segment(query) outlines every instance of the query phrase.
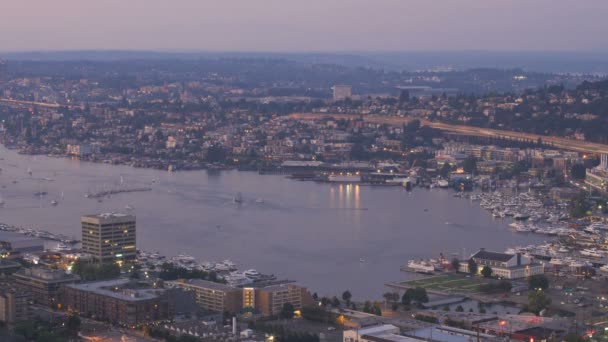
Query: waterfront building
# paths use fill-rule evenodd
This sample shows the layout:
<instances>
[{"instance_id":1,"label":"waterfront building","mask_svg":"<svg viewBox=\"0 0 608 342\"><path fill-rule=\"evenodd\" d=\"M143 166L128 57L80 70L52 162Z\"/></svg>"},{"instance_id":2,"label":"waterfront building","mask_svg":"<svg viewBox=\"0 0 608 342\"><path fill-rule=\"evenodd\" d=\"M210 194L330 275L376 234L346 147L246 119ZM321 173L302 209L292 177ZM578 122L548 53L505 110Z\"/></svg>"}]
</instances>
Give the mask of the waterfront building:
<instances>
[{"instance_id":1,"label":"waterfront building","mask_svg":"<svg viewBox=\"0 0 608 342\"><path fill-rule=\"evenodd\" d=\"M135 259L136 255L136 220L135 216L122 214L109 213L82 216L81 220L82 228L82 252L92 255L93 259L98 262L109 262Z\"/></svg>"},{"instance_id":2,"label":"waterfront building","mask_svg":"<svg viewBox=\"0 0 608 342\"><path fill-rule=\"evenodd\" d=\"M68 144L66 149L66 153L71 156L82 157L88 156L92 154L99 153L99 146L94 145L76 144Z\"/></svg>"},{"instance_id":3,"label":"waterfront building","mask_svg":"<svg viewBox=\"0 0 608 342\"><path fill-rule=\"evenodd\" d=\"M0 249L14 253L31 253L40 252L44 251L44 242L42 239L34 238L21 234L12 232L4 231L0 231Z\"/></svg>"},{"instance_id":4,"label":"waterfront building","mask_svg":"<svg viewBox=\"0 0 608 342\"><path fill-rule=\"evenodd\" d=\"M40 267L34 267L21 270L13 275L17 285L31 293L33 299L36 303L59 309L57 306L59 302L58 300L59 292L62 286L68 284L72 284L78 281L79 277L75 275L67 274L62 270L57 270Z\"/></svg>"},{"instance_id":5,"label":"waterfront building","mask_svg":"<svg viewBox=\"0 0 608 342\"><path fill-rule=\"evenodd\" d=\"M284 305L288 303L292 304L295 310L299 310L304 307L314 305L314 300L307 290L307 289L295 284L281 284L255 289L255 309L260 312L263 316L276 316L280 314Z\"/></svg>"},{"instance_id":6,"label":"waterfront building","mask_svg":"<svg viewBox=\"0 0 608 342\"><path fill-rule=\"evenodd\" d=\"M12 324L23 321L29 320L32 316L31 308L29 303L31 298L29 292L17 286L12 279L3 278L0 282L0 322L7 324Z\"/></svg>"},{"instance_id":7,"label":"waterfront building","mask_svg":"<svg viewBox=\"0 0 608 342\"><path fill-rule=\"evenodd\" d=\"M91 317L97 320L113 322L130 326L135 326L161 320L169 319L173 317L174 306L166 290L162 288L151 287L147 286L143 287L141 283L133 283L127 279L115 279L103 281L64 285L61 297L61 304L68 310L72 310L84 316Z\"/></svg>"},{"instance_id":8,"label":"waterfront building","mask_svg":"<svg viewBox=\"0 0 608 342\"><path fill-rule=\"evenodd\" d=\"M176 282L176 286L195 291L196 295L196 301L202 308L219 312L229 312L233 313L238 312L244 308L252 309L264 316L274 316L279 315L285 303L291 303L295 310L299 310L303 307L314 305L314 301L306 288L293 284L283 284L257 288L252 287L240 288L218 283L197 279L192 279L188 280L180 280Z\"/></svg>"},{"instance_id":9,"label":"waterfront building","mask_svg":"<svg viewBox=\"0 0 608 342\"><path fill-rule=\"evenodd\" d=\"M516 279L525 278L530 276L544 273L544 268L542 264L533 262L533 260L519 253L515 254L511 254L488 251L482 248L479 251L472 255L470 259L473 259L477 265L479 274L485 266L489 266L493 271L493 276L508 279ZM466 273L469 272L468 262L465 261L460 263L459 271Z\"/></svg>"},{"instance_id":10,"label":"waterfront building","mask_svg":"<svg viewBox=\"0 0 608 342\"><path fill-rule=\"evenodd\" d=\"M339 101L344 100L347 98L352 98L352 86L348 85L334 85L333 88L333 100L335 101Z\"/></svg>"},{"instance_id":11,"label":"waterfront building","mask_svg":"<svg viewBox=\"0 0 608 342\"><path fill-rule=\"evenodd\" d=\"M243 289L219 283L198 279L191 279L187 280L180 280L176 282L176 286L195 292L196 303L203 308L206 309L218 312L226 312L235 313L240 311L243 307Z\"/></svg>"}]
</instances>

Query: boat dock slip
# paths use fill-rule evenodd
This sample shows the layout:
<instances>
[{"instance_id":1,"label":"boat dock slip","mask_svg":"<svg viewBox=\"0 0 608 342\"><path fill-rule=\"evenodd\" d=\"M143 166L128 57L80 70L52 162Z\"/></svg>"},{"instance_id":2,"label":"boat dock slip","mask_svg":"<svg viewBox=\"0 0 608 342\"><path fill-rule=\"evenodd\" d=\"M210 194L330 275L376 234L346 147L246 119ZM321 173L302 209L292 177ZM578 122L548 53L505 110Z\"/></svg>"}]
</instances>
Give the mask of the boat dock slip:
<instances>
[{"instance_id":1,"label":"boat dock slip","mask_svg":"<svg viewBox=\"0 0 608 342\"><path fill-rule=\"evenodd\" d=\"M151 191L153 189L149 187L141 187L139 188L131 188L119 189L107 190L94 193L89 193L85 194L85 197L90 198L101 198L110 195L122 193L137 192Z\"/></svg>"}]
</instances>

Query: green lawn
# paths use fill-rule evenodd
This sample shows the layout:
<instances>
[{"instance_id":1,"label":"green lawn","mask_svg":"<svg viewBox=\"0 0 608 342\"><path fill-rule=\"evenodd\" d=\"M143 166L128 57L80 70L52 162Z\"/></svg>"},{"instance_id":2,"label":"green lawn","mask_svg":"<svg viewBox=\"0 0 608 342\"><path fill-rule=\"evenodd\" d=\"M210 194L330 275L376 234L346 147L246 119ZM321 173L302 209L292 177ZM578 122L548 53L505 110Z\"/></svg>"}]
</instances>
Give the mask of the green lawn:
<instances>
[{"instance_id":1,"label":"green lawn","mask_svg":"<svg viewBox=\"0 0 608 342\"><path fill-rule=\"evenodd\" d=\"M442 276L437 276L404 282L402 284L410 286L418 286L423 287L429 290L448 291L476 292L478 286L488 282L481 278L465 278L454 275L440 275Z\"/></svg>"}]
</instances>

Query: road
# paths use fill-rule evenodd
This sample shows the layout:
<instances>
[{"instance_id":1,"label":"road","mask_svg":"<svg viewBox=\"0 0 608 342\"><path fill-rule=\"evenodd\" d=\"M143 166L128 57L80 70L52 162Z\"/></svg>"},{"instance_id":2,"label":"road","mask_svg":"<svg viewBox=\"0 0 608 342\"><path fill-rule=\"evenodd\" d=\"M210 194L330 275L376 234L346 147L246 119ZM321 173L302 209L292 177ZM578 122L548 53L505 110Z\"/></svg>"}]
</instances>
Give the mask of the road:
<instances>
[{"instance_id":1,"label":"road","mask_svg":"<svg viewBox=\"0 0 608 342\"><path fill-rule=\"evenodd\" d=\"M561 149L585 153L601 153L608 154L608 145L595 143L552 136L548 136L511 131L450 124L420 120L421 124L427 126L448 132L470 136L494 138L507 138L517 140L537 141L540 138L545 144L549 144ZM289 118L303 120L315 120L324 118L345 119L355 120L356 119L362 119L366 122L394 125L402 125L410 122L413 118L401 117L395 117L376 115L340 114L310 113L295 113L287 116Z\"/></svg>"}]
</instances>

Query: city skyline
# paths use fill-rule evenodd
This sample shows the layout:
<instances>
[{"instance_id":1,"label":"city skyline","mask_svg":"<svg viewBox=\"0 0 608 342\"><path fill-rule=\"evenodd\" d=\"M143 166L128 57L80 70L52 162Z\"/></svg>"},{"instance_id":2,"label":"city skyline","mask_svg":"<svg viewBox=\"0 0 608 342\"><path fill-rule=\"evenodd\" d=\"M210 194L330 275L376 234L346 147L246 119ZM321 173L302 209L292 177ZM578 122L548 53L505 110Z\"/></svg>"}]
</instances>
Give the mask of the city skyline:
<instances>
[{"instance_id":1,"label":"city skyline","mask_svg":"<svg viewBox=\"0 0 608 342\"><path fill-rule=\"evenodd\" d=\"M578 50L606 50L608 45L601 37L608 25L602 18L608 14L608 4L598 0L588 1L572 6L572 2L542 0L531 3L520 0L503 3L472 0L441 4L418 1L404 1L380 0L370 7L367 1L332 1L284 2L273 0L258 2L231 2L182 0L177 4L158 1L132 1L127 4L115 0L83 3L73 0L61 0L50 3L38 3L9 0L0 16L0 31L12 33L0 36L0 51L75 50L158 50L283 52L328 51L337 52L354 51L481 50L565 51Z\"/></svg>"}]
</instances>

